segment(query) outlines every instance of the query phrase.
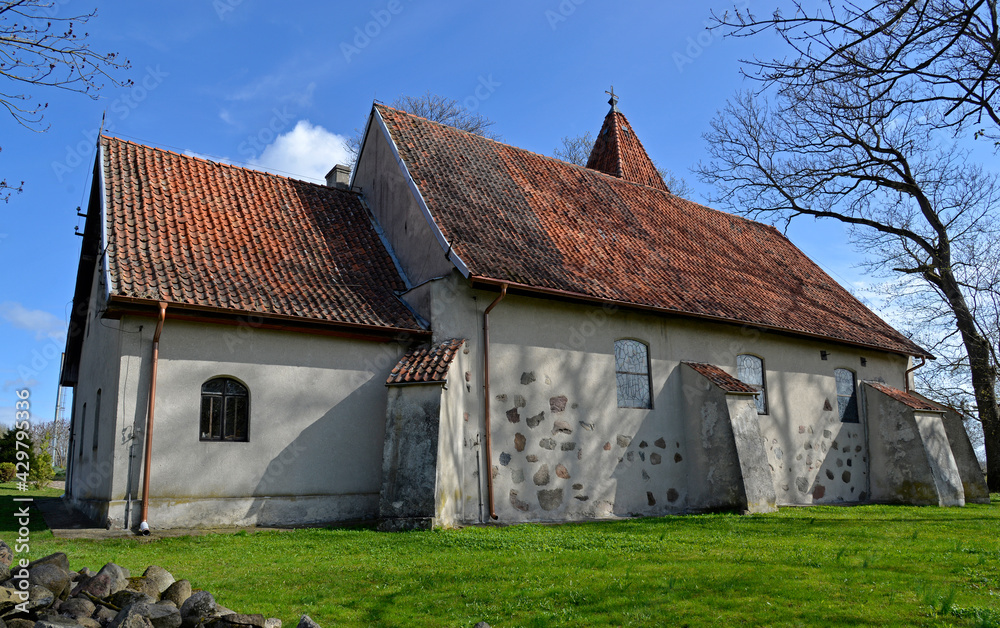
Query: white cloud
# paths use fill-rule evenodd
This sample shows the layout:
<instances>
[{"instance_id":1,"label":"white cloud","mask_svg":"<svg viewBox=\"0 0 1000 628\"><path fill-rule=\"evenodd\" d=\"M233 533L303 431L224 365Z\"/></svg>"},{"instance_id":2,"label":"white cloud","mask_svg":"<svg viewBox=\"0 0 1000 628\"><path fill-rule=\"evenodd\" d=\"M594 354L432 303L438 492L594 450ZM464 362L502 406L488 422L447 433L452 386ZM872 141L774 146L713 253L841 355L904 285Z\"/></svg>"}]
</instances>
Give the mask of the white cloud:
<instances>
[{"instance_id":1,"label":"white cloud","mask_svg":"<svg viewBox=\"0 0 1000 628\"><path fill-rule=\"evenodd\" d=\"M236 126L236 123L232 115L228 109L222 109L219 114L219 118L224 122L229 125Z\"/></svg>"},{"instance_id":2,"label":"white cloud","mask_svg":"<svg viewBox=\"0 0 1000 628\"><path fill-rule=\"evenodd\" d=\"M36 379L28 379L19 378L11 380L6 380L3 385L4 393L15 389L21 389L25 388L30 389L37 388L41 383Z\"/></svg>"},{"instance_id":3,"label":"white cloud","mask_svg":"<svg viewBox=\"0 0 1000 628\"><path fill-rule=\"evenodd\" d=\"M60 339L65 337L66 329L66 323L58 317L48 312L40 310L30 310L17 302L5 301L0 304L0 318L13 325L14 327L34 333L36 340L42 340L47 338Z\"/></svg>"},{"instance_id":4,"label":"white cloud","mask_svg":"<svg viewBox=\"0 0 1000 628\"><path fill-rule=\"evenodd\" d=\"M347 147L347 137L333 133L318 125L312 125L308 120L299 120L292 131L278 136L272 143L265 147L260 156L251 163L252 167L321 184L325 182L325 175L337 164L346 164L350 156Z\"/></svg>"},{"instance_id":5,"label":"white cloud","mask_svg":"<svg viewBox=\"0 0 1000 628\"><path fill-rule=\"evenodd\" d=\"M186 156L198 158L217 163L229 165L233 165L233 162L227 157L223 157L205 154L190 150L185 150L184 153Z\"/></svg>"}]
</instances>

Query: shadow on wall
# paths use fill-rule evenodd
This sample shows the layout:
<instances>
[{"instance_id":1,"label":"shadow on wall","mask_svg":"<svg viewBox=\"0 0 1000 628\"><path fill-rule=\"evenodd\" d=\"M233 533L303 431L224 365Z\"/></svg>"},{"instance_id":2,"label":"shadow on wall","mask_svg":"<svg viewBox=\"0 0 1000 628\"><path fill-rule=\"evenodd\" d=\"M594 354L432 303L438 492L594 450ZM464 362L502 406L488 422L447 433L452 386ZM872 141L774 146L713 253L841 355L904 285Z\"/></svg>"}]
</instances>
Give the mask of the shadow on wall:
<instances>
[{"instance_id":1,"label":"shadow on wall","mask_svg":"<svg viewBox=\"0 0 1000 628\"><path fill-rule=\"evenodd\" d=\"M618 516L653 516L685 512L690 506L690 484L693 472L688 435L684 428L685 421L677 421L671 409L686 407L679 365L670 374L654 398L652 410L619 409L619 413L624 412L645 414L640 424L632 432L619 434L611 443L612 451L620 457L611 476L616 482L612 512Z\"/></svg>"},{"instance_id":2,"label":"shadow on wall","mask_svg":"<svg viewBox=\"0 0 1000 628\"><path fill-rule=\"evenodd\" d=\"M253 493L254 499L244 518L259 525L305 524L374 519L377 513L379 489L381 484L384 429L384 415L377 416L377 420L362 421L358 411L360 405L369 403L372 396L368 386L382 386L383 378L375 376L321 416L307 425L290 443L267 464ZM266 438L260 421L252 438ZM386 394L384 390L381 395L384 408ZM279 422L282 417L272 417Z\"/></svg>"}]
</instances>

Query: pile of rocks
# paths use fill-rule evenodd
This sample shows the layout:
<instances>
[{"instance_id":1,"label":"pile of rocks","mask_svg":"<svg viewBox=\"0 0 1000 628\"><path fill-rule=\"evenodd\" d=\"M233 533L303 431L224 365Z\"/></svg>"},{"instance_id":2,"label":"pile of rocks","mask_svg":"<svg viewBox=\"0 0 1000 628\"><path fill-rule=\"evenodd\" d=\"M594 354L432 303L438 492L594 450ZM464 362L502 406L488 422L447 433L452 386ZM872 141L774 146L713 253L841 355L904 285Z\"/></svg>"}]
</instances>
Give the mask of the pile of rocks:
<instances>
[{"instance_id":1,"label":"pile of rocks","mask_svg":"<svg viewBox=\"0 0 1000 628\"><path fill-rule=\"evenodd\" d=\"M0 628L281 628L281 620L257 614L241 614L220 606L208 591L193 591L189 580L177 580L163 568L150 565L140 577L130 577L130 570L109 562L95 574L86 568L77 571L70 570L68 557L63 553L57 553L24 565L14 564L10 547L0 542ZM307 616L302 616L297 628L320 628Z\"/></svg>"}]
</instances>

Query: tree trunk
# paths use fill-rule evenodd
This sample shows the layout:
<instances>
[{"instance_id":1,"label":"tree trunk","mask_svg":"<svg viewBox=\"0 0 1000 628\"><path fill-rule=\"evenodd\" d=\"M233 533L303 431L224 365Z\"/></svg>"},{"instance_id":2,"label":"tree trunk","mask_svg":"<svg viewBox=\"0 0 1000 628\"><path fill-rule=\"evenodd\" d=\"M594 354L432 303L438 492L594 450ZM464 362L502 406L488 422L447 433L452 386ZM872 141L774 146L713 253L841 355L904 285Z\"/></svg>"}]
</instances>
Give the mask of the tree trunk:
<instances>
[{"instance_id":1,"label":"tree trunk","mask_svg":"<svg viewBox=\"0 0 1000 628\"><path fill-rule=\"evenodd\" d=\"M969 360L972 382L979 416L983 427L986 457L987 479L988 488L991 493L1000 492L1000 411L998 407L996 391L997 371L992 359L992 348L988 339L980 334L973 316L953 274L948 270L942 269L940 284L955 316Z\"/></svg>"}]
</instances>

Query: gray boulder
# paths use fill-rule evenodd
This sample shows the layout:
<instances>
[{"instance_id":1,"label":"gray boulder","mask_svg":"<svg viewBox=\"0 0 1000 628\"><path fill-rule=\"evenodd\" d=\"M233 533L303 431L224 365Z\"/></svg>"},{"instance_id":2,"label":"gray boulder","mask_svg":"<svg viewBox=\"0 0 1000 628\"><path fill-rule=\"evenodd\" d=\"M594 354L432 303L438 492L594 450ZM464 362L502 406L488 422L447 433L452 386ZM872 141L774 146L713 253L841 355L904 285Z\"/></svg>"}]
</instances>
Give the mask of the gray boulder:
<instances>
[{"instance_id":1,"label":"gray boulder","mask_svg":"<svg viewBox=\"0 0 1000 628\"><path fill-rule=\"evenodd\" d=\"M296 628L320 628L319 624L318 624L307 615L302 615L298 624Z\"/></svg>"},{"instance_id":2,"label":"gray boulder","mask_svg":"<svg viewBox=\"0 0 1000 628\"><path fill-rule=\"evenodd\" d=\"M76 620L79 626L81 626L84 628L103 628L103 624L95 619L88 617L81 617Z\"/></svg>"},{"instance_id":3,"label":"gray boulder","mask_svg":"<svg viewBox=\"0 0 1000 628\"><path fill-rule=\"evenodd\" d=\"M161 600L170 600L180 609L186 601L192 594L192 588L190 582L185 579L174 581L161 595Z\"/></svg>"},{"instance_id":4,"label":"gray boulder","mask_svg":"<svg viewBox=\"0 0 1000 628\"><path fill-rule=\"evenodd\" d=\"M96 577L100 577L103 573L110 577L111 587L110 593L115 593L126 588L130 574L129 570L114 563L107 563L98 573Z\"/></svg>"},{"instance_id":5,"label":"gray boulder","mask_svg":"<svg viewBox=\"0 0 1000 628\"><path fill-rule=\"evenodd\" d=\"M68 573L61 565L56 562L39 562L29 567L29 582L33 585L41 586L52 592L55 597L60 598L68 596L71 584L70 578Z\"/></svg>"},{"instance_id":6,"label":"gray boulder","mask_svg":"<svg viewBox=\"0 0 1000 628\"><path fill-rule=\"evenodd\" d=\"M282 628L282 620L275 618L267 618L265 621L265 628Z\"/></svg>"},{"instance_id":7,"label":"gray boulder","mask_svg":"<svg viewBox=\"0 0 1000 628\"><path fill-rule=\"evenodd\" d=\"M30 611L49 607L56 599L55 595L48 589L44 587L36 585L31 585L28 590L29 594L28 604L26 608Z\"/></svg>"},{"instance_id":8,"label":"gray boulder","mask_svg":"<svg viewBox=\"0 0 1000 628\"><path fill-rule=\"evenodd\" d=\"M146 595L158 601L161 592L157 583L143 576L141 577L132 577L127 580L126 590L135 591Z\"/></svg>"},{"instance_id":9,"label":"gray boulder","mask_svg":"<svg viewBox=\"0 0 1000 628\"><path fill-rule=\"evenodd\" d=\"M103 605L98 605L93 614L92 613L92 618L98 621L102 625L106 625L112 621L117 616L117 612Z\"/></svg>"},{"instance_id":10,"label":"gray boulder","mask_svg":"<svg viewBox=\"0 0 1000 628\"><path fill-rule=\"evenodd\" d=\"M96 605L88 599L79 597L70 598L62 603L59 609L60 613L67 616L75 618L86 617L91 617L96 609Z\"/></svg>"},{"instance_id":11,"label":"gray boulder","mask_svg":"<svg viewBox=\"0 0 1000 628\"><path fill-rule=\"evenodd\" d=\"M27 619L21 618L13 618L5 620L7 628L33 628L35 621Z\"/></svg>"},{"instance_id":12,"label":"gray boulder","mask_svg":"<svg viewBox=\"0 0 1000 628\"><path fill-rule=\"evenodd\" d=\"M193 619L196 623L201 620L214 617L217 609L217 605L212 595L206 591L198 591L193 593L182 605L180 610L183 620Z\"/></svg>"},{"instance_id":13,"label":"gray boulder","mask_svg":"<svg viewBox=\"0 0 1000 628\"><path fill-rule=\"evenodd\" d=\"M103 598L108 596L112 591L112 576L105 574L99 574L92 577L86 577L79 581L75 587L71 590L71 596L76 597L85 597L92 596L98 598Z\"/></svg>"},{"instance_id":14,"label":"gray boulder","mask_svg":"<svg viewBox=\"0 0 1000 628\"><path fill-rule=\"evenodd\" d=\"M247 614L233 613L227 614L218 619L215 625L221 628L265 628L266 618L260 614Z\"/></svg>"},{"instance_id":15,"label":"gray boulder","mask_svg":"<svg viewBox=\"0 0 1000 628\"><path fill-rule=\"evenodd\" d=\"M34 624L34 628L77 628L79 624L72 618L57 616L46 616L48 617L41 618Z\"/></svg>"},{"instance_id":16,"label":"gray boulder","mask_svg":"<svg viewBox=\"0 0 1000 628\"><path fill-rule=\"evenodd\" d=\"M122 609L116 619L116 621L125 614L132 613L148 618L154 628L180 628L182 621L180 612L176 607L145 602L137 602Z\"/></svg>"},{"instance_id":17,"label":"gray boulder","mask_svg":"<svg viewBox=\"0 0 1000 628\"><path fill-rule=\"evenodd\" d=\"M107 602L120 609L124 609L130 605L138 603L155 603L157 600L141 592L135 591L128 589L124 589L105 598Z\"/></svg>"},{"instance_id":18,"label":"gray boulder","mask_svg":"<svg viewBox=\"0 0 1000 628\"><path fill-rule=\"evenodd\" d=\"M136 613L126 613L122 610L107 626L107 628L152 628L152 624L149 619Z\"/></svg>"},{"instance_id":19,"label":"gray boulder","mask_svg":"<svg viewBox=\"0 0 1000 628\"><path fill-rule=\"evenodd\" d=\"M152 565L147 568L143 574L143 578L152 583L156 586L158 594L162 594L175 582L175 578L166 570L156 565Z\"/></svg>"},{"instance_id":20,"label":"gray boulder","mask_svg":"<svg viewBox=\"0 0 1000 628\"><path fill-rule=\"evenodd\" d=\"M64 571L68 573L70 570L68 556L62 552L57 552L29 563L28 568L30 570L37 566L51 564L58 566Z\"/></svg>"}]
</instances>

